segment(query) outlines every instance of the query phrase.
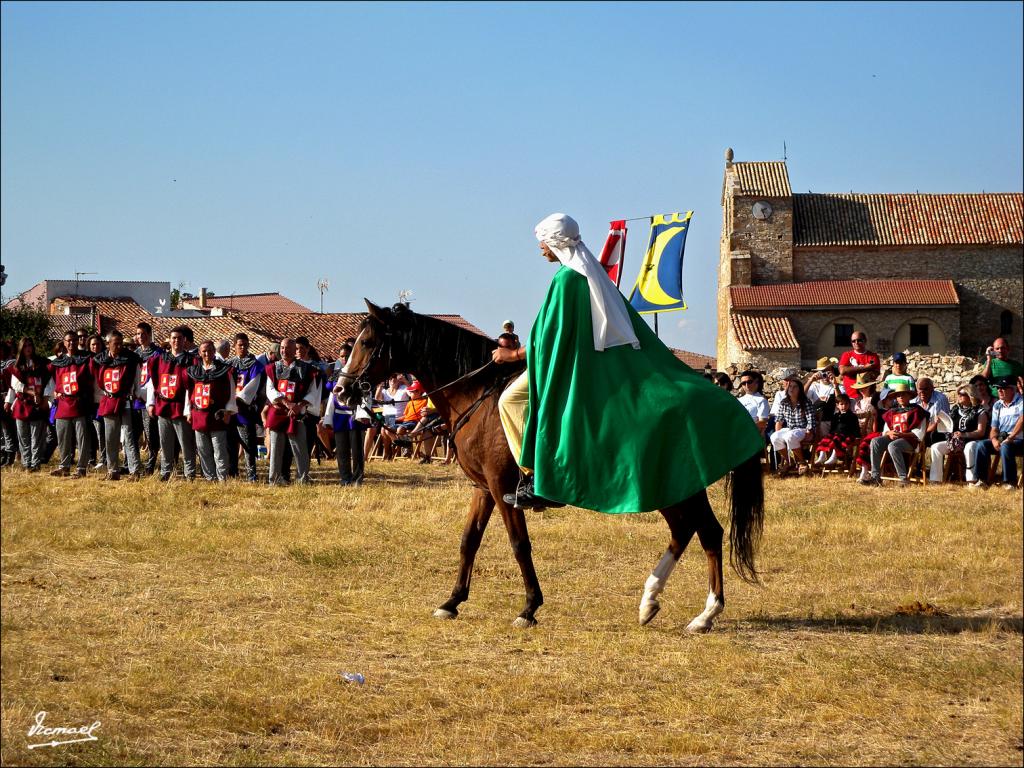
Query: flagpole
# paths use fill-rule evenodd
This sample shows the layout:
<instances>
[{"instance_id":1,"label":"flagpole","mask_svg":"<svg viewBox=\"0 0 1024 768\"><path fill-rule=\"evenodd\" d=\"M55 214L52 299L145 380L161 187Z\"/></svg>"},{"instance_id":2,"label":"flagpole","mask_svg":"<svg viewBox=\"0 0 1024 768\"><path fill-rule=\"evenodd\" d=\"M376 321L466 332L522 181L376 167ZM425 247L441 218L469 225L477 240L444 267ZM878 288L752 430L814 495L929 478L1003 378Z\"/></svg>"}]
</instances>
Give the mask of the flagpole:
<instances>
[{"instance_id":1,"label":"flagpole","mask_svg":"<svg viewBox=\"0 0 1024 768\"><path fill-rule=\"evenodd\" d=\"M654 328L656 335L660 337L658 327L658 314L656 311L654 314Z\"/></svg>"}]
</instances>

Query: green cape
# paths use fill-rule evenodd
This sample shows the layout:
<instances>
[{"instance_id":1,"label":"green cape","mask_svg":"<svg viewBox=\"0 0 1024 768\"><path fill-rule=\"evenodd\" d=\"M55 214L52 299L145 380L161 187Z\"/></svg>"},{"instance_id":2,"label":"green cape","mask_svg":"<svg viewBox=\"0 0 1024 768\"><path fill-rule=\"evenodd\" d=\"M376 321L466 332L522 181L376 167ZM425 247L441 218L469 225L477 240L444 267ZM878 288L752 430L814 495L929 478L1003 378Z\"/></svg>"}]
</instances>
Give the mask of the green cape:
<instances>
[{"instance_id":1,"label":"green cape","mask_svg":"<svg viewBox=\"0 0 1024 768\"><path fill-rule=\"evenodd\" d=\"M764 448L764 443L751 417L735 397L679 361L624 299L641 349L621 345L599 352L594 349L589 290L586 278L564 266L556 273L530 334L527 358L530 394L520 465L535 470L535 493L548 499L607 513L643 512L663 508L694 495Z\"/></svg>"}]
</instances>

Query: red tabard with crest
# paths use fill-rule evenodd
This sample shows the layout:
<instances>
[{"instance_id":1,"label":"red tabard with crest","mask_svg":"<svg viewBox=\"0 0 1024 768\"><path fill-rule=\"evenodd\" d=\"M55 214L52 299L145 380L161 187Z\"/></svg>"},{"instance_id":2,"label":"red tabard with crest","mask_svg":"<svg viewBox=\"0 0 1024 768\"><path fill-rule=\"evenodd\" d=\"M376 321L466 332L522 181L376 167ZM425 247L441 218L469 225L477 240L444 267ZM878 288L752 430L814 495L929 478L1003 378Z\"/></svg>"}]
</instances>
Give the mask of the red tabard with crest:
<instances>
[{"instance_id":1,"label":"red tabard with crest","mask_svg":"<svg viewBox=\"0 0 1024 768\"><path fill-rule=\"evenodd\" d=\"M189 392L191 423L193 430L199 432L208 432L216 430L224 430L227 425L221 420L215 418L216 411L226 408L230 398L234 397L234 375L230 371L226 374L208 381L197 381L186 374L186 387Z\"/></svg>"},{"instance_id":2,"label":"red tabard with crest","mask_svg":"<svg viewBox=\"0 0 1024 768\"><path fill-rule=\"evenodd\" d=\"M35 395L43 393L51 378L50 372L45 360L40 360L32 371L19 371L15 366L11 367L12 378L18 380L23 386L23 391L16 394L11 413L14 418L21 421L46 419L49 414L49 406L39 408Z\"/></svg>"},{"instance_id":3,"label":"red tabard with crest","mask_svg":"<svg viewBox=\"0 0 1024 768\"><path fill-rule=\"evenodd\" d=\"M155 415L173 420L183 418L186 395L186 370L193 360L190 356L184 364L179 364L168 354L155 354L148 359L149 373L155 392Z\"/></svg>"},{"instance_id":4,"label":"red tabard with crest","mask_svg":"<svg viewBox=\"0 0 1024 768\"><path fill-rule=\"evenodd\" d=\"M138 358L133 353L125 352L124 357L112 358L104 354L97 355L92 361L92 373L100 393L97 415L101 417L118 415L129 408L134 391L137 373Z\"/></svg>"},{"instance_id":5,"label":"red tabard with crest","mask_svg":"<svg viewBox=\"0 0 1024 768\"><path fill-rule=\"evenodd\" d=\"M270 364L266 368L266 373L274 388L288 403L296 403L305 398L314 380L314 367L297 360L292 375L287 378L278 378L277 363ZM271 406L268 411L265 425L267 429L276 430L286 429L290 433L294 432L293 420L285 410ZM293 380L294 372L298 372L298 380Z\"/></svg>"},{"instance_id":6,"label":"red tabard with crest","mask_svg":"<svg viewBox=\"0 0 1024 768\"><path fill-rule=\"evenodd\" d=\"M55 383L56 410L55 417L59 419L72 419L90 415L93 398L93 384L88 357L69 358L51 363L50 367Z\"/></svg>"}]
</instances>

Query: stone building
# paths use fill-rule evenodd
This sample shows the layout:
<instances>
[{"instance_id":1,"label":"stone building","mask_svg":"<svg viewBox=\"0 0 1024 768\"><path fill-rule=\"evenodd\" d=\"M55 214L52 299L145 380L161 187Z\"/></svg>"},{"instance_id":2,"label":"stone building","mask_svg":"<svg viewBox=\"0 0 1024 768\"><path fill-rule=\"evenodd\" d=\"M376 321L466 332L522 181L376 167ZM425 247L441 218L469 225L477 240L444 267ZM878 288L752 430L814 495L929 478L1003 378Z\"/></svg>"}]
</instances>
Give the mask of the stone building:
<instances>
[{"instance_id":1,"label":"stone building","mask_svg":"<svg viewBox=\"0 0 1024 768\"><path fill-rule=\"evenodd\" d=\"M817 357L841 355L854 328L866 331L870 347L884 356L901 351L979 356L998 334L1008 338L1014 359L1024 359L1024 196L1020 193L949 194L793 194L785 161L734 162L731 148L727 153L722 195L723 214L718 304L717 367L753 365L765 370L782 366L812 367Z\"/></svg>"}]
</instances>

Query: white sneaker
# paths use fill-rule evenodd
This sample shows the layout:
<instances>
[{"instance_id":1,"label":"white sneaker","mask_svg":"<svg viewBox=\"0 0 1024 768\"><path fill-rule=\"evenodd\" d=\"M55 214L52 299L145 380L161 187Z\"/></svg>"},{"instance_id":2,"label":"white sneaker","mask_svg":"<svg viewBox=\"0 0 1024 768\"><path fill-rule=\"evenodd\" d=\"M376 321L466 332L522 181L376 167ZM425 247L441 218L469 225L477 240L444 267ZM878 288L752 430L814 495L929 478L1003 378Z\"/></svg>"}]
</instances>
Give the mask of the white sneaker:
<instances>
[{"instance_id":1,"label":"white sneaker","mask_svg":"<svg viewBox=\"0 0 1024 768\"><path fill-rule=\"evenodd\" d=\"M1003 484L1001 487L1006 491L1013 492L1016 490L1016 486L1008 484Z\"/></svg>"},{"instance_id":2,"label":"white sneaker","mask_svg":"<svg viewBox=\"0 0 1024 768\"><path fill-rule=\"evenodd\" d=\"M980 480L969 484L968 483L968 488L973 489L987 489L987 484Z\"/></svg>"},{"instance_id":3,"label":"white sneaker","mask_svg":"<svg viewBox=\"0 0 1024 768\"><path fill-rule=\"evenodd\" d=\"M832 451L829 457L824 461L823 466L831 466L837 463L838 459L836 451Z\"/></svg>"}]
</instances>

